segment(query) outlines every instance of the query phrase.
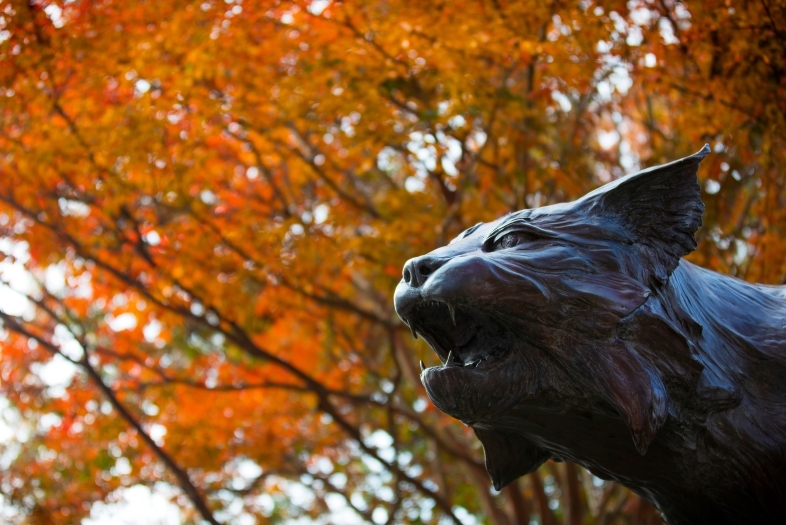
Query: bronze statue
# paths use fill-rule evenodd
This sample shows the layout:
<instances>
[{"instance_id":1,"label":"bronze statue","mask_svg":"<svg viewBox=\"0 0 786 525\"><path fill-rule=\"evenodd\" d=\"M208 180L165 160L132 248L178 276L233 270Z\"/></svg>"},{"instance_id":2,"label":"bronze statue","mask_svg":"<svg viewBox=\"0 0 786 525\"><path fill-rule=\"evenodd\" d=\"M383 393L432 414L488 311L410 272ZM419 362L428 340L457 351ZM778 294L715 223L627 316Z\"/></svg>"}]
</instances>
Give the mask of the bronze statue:
<instances>
[{"instance_id":1,"label":"bronze statue","mask_svg":"<svg viewBox=\"0 0 786 525\"><path fill-rule=\"evenodd\" d=\"M573 202L525 210L468 229L446 246L407 262L395 294L395 310L416 336L426 340L444 364L422 370L421 380L436 407L472 427L484 447L487 469L497 491L550 459L579 463L600 478L615 480L629 487L660 508L669 524L779 523L786 520L786 287L755 285L706 270L680 259L697 247L694 237L704 209L696 176L699 163L710 151L707 145L695 155L616 180Z\"/></svg>"}]
</instances>

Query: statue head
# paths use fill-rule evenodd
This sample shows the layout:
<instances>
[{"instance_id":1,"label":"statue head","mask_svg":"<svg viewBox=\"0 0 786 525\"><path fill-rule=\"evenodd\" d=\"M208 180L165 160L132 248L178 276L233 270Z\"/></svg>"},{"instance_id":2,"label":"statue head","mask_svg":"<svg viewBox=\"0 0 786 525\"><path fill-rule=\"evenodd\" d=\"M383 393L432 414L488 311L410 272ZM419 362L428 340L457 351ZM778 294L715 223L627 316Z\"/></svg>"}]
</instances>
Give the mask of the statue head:
<instances>
[{"instance_id":1,"label":"statue head","mask_svg":"<svg viewBox=\"0 0 786 525\"><path fill-rule=\"evenodd\" d=\"M501 465L511 458L489 459L489 442L504 449L505 436L487 429L524 399L538 398L591 403L616 412L629 428L635 448L643 455L669 412L669 395L666 385L673 376L695 383L701 367L690 357L689 343L683 332L691 327L672 320L649 299L659 291L684 256L696 248L694 234L700 225L703 209L696 174L699 163L709 152L707 145L695 155L615 180L573 202L523 210L469 228L445 246L407 262L395 293L395 308L401 319L437 353L443 365L424 369L420 377L433 403L444 412L474 427L487 451L487 467L498 488L539 465L550 453L536 447L516 465ZM641 338L674 340L667 351L679 354L665 364L652 345Z\"/></svg>"}]
</instances>

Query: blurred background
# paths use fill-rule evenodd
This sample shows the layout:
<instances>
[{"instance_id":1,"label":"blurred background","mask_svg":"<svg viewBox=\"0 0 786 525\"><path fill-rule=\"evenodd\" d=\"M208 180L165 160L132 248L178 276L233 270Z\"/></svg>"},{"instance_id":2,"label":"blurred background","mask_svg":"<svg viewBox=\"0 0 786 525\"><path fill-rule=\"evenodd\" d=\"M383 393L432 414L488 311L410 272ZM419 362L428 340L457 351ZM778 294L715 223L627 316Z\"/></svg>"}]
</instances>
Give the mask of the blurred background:
<instances>
[{"instance_id":1,"label":"blurred background","mask_svg":"<svg viewBox=\"0 0 786 525\"><path fill-rule=\"evenodd\" d=\"M471 430L434 409L419 382L418 359L435 366L438 358L396 318L391 301L404 261L444 244L467 227L518 209L566 201L627 173L694 153L708 142L713 150L699 171L706 209L693 262L747 280L777 285L786 278L786 2L781 0L477 1L240 1L0 0L0 520L14 524L340 523L631 524L660 523L656 510L623 487L594 477L576 465L551 462L498 493L491 489L479 443Z\"/></svg>"}]
</instances>

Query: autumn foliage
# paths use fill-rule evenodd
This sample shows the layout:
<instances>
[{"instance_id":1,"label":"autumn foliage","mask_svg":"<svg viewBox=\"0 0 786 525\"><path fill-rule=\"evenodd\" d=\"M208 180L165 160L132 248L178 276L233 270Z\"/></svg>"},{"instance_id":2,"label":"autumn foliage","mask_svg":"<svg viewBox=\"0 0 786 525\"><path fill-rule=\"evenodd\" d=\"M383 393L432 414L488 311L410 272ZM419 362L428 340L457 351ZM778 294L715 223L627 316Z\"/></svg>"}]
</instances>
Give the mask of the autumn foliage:
<instances>
[{"instance_id":1,"label":"autumn foliage","mask_svg":"<svg viewBox=\"0 0 786 525\"><path fill-rule=\"evenodd\" d=\"M418 380L418 359L434 365L437 357L397 319L390 300L405 260L440 246L467 227L517 209L573 199L609 179L695 152L707 141L714 151L699 171L707 207L694 263L764 284L784 282L786 262L786 4L782 0L478 1L435 2L389 1L18 1L0 0L0 269L3 280L0 380L6 426L12 430L0 444L0 492L19 523L78 523L95 502L117 500L123 486L169 484L188 523L275 523L300 516L324 522L437 523L657 523L656 511L622 486L598 480L576 465L550 463L498 494L490 492L480 447L470 430L431 407Z\"/></svg>"}]
</instances>

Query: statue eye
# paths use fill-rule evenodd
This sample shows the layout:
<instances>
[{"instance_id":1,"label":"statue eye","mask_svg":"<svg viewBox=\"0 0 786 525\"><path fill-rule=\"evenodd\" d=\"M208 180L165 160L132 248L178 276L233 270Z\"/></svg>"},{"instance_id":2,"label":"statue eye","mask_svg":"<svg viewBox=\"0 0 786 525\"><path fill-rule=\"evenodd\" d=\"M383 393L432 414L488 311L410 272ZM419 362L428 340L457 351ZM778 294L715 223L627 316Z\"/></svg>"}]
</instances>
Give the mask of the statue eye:
<instances>
[{"instance_id":1,"label":"statue eye","mask_svg":"<svg viewBox=\"0 0 786 525\"><path fill-rule=\"evenodd\" d=\"M515 247L520 244L536 240L538 237L533 234L525 232L509 232L497 239L493 246L493 251Z\"/></svg>"},{"instance_id":2,"label":"statue eye","mask_svg":"<svg viewBox=\"0 0 786 525\"><path fill-rule=\"evenodd\" d=\"M496 250L510 248L515 246L519 244L520 240L518 234L514 232L512 232L504 235L497 240L494 244L494 249Z\"/></svg>"}]
</instances>

